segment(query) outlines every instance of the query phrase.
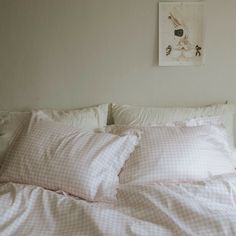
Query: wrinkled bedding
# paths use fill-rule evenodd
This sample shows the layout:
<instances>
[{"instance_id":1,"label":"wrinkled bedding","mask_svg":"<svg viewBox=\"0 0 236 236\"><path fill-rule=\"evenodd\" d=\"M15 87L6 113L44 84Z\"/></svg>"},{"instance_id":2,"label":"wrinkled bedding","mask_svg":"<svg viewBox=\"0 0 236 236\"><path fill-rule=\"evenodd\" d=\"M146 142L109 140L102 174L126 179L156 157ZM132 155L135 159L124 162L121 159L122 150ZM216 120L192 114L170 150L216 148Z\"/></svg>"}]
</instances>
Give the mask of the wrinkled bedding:
<instances>
[{"instance_id":1,"label":"wrinkled bedding","mask_svg":"<svg viewBox=\"0 0 236 236\"><path fill-rule=\"evenodd\" d=\"M161 235L199 235L204 236L217 235L221 236L226 235L236 235L236 174L228 174L220 176L214 177L207 180L194 183L172 184L156 184L145 186L125 185L121 185L118 191L117 200L111 203L90 203L80 199L58 193L35 186L10 183L0 184L0 236L6 236L15 235L19 236L32 235L38 236L42 235L46 236L55 235L59 236L88 235L96 236L97 235L140 235L144 236Z\"/></svg>"}]
</instances>

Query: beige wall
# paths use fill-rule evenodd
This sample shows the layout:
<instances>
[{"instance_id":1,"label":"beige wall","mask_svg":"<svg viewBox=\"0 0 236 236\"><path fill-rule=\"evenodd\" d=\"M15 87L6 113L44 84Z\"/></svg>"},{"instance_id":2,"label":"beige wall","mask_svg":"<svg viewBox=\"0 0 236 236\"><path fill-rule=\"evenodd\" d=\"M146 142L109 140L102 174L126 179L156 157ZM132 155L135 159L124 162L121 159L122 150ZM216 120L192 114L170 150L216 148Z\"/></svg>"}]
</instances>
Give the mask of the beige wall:
<instances>
[{"instance_id":1,"label":"beige wall","mask_svg":"<svg viewBox=\"0 0 236 236\"><path fill-rule=\"evenodd\" d=\"M0 109L20 109L38 107L71 108L109 102L127 103L143 105L192 105L205 104L227 100L236 101L236 58L236 27L235 0L207 0L207 50L206 65L195 67L158 67L158 0L0 0Z\"/></svg>"}]
</instances>

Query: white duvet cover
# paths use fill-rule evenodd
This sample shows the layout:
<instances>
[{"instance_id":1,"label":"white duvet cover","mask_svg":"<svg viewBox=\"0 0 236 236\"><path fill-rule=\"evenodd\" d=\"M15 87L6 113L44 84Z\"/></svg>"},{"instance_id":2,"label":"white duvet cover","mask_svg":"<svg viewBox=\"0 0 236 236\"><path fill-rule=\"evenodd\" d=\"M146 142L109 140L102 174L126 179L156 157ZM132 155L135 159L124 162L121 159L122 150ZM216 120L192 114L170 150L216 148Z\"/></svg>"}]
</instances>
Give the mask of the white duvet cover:
<instances>
[{"instance_id":1,"label":"white duvet cover","mask_svg":"<svg viewBox=\"0 0 236 236\"><path fill-rule=\"evenodd\" d=\"M42 235L46 236L55 235L59 236L88 235L96 236L97 235L120 235L118 236L129 235L155 236L164 235L192 235L211 236L236 235L236 174L229 174L211 178L207 180L194 183L176 184L158 184L146 186L138 186L124 185L118 190L117 201L109 204L101 203L91 203L34 186L9 183L0 185L0 235L3 236L15 235L20 236L33 235L38 236Z\"/></svg>"}]
</instances>

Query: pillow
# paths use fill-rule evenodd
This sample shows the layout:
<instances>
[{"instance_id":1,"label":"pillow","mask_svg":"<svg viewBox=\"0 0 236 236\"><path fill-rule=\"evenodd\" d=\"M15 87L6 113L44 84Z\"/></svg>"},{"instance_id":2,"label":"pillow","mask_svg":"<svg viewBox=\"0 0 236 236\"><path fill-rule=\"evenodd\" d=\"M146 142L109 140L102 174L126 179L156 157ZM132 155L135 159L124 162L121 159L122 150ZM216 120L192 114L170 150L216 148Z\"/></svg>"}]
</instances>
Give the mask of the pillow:
<instances>
[{"instance_id":1,"label":"pillow","mask_svg":"<svg viewBox=\"0 0 236 236\"><path fill-rule=\"evenodd\" d=\"M222 117L216 116L213 116L209 117L201 117L188 120L184 121L175 122L164 125L166 126L178 126L191 127L195 126L210 125L223 125ZM236 157L235 159L236 153L235 148L231 148L231 159L234 164L234 167L236 167Z\"/></svg>"},{"instance_id":2,"label":"pillow","mask_svg":"<svg viewBox=\"0 0 236 236\"><path fill-rule=\"evenodd\" d=\"M117 186L119 182L118 175L124 163L129 157L138 142L138 136L133 134L127 134L122 136L106 133L97 133L84 131L56 122L44 120L37 120L33 115L31 121L17 135L6 153L6 157L3 162L0 170L0 182L12 182L25 184L36 185L53 190L60 190L90 201L111 201L115 196Z\"/></svg>"},{"instance_id":3,"label":"pillow","mask_svg":"<svg viewBox=\"0 0 236 236\"><path fill-rule=\"evenodd\" d=\"M136 184L150 184L156 182L179 182L197 180L207 178L213 175L218 175L235 171L230 157L231 151L227 142L225 128L221 125L202 125L204 126L188 127L179 126L171 127L132 127L142 131L142 137L139 145L131 155L130 159L126 162L122 171L120 174L120 183L123 184L129 183ZM129 126L110 126L109 131L115 134L119 134L132 128Z\"/></svg>"},{"instance_id":4,"label":"pillow","mask_svg":"<svg viewBox=\"0 0 236 236\"><path fill-rule=\"evenodd\" d=\"M105 129L103 128L107 125L108 113L108 104L103 104L94 107L90 107L76 110L51 110L53 109L47 110L38 110L38 116L41 116L50 120L64 123L64 124L72 126L81 128L85 130L90 130Z\"/></svg>"},{"instance_id":5,"label":"pillow","mask_svg":"<svg viewBox=\"0 0 236 236\"><path fill-rule=\"evenodd\" d=\"M77 110L69 110L65 111L59 110L38 110L39 115L42 117L59 122L88 130L97 129L101 129L105 127L107 122L108 105L104 104L105 105L100 105L95 107L91 107ZM26 122L28 122L31 116L31 112L18 112L0 111L0 164L3 155L7 148L17 129L22 127Z\"/></svg>"},{"instance_id":6,"label":"pillow","mask_svg":"<svg viewBox=\"0 0 236 236\"><path fill-rule=\"evenodd\" d=\"M234 148L232 152L232 157L235 168L236 168L236 149Z\"/></svg>"},{"instance_id":7,"label":"pillow","mask_svg":"<svg viewBox=\"0 0 236 236\"><path fill-rule=\"evenodd\" d=\"M12 112L0 111L0 164L3 156L3 155L8 147L10 142L18 128L20 128L24 125L26 121L29 121L30 117L30 112Z\"/></svg>"},{"instance_id":8,"label":"pillow","mask_svg":"<svg viewBox=\"0 0 236 236\"><path fill-rule=\"evenodd\" d=\"M188 120L193 118L211 116L221 116L223 120L224 125L226 128L230 145L232 148L234 145L234 129L233 125L235 108L233 104L221 104L202 107L190 108L182 107L184 108L158 108L142 107L126 105L120 105L112 104L112 112L114 124L121 125L130 125L143 126L164 124L177 121L181 121Z\"/></svg>"}]
</instances>

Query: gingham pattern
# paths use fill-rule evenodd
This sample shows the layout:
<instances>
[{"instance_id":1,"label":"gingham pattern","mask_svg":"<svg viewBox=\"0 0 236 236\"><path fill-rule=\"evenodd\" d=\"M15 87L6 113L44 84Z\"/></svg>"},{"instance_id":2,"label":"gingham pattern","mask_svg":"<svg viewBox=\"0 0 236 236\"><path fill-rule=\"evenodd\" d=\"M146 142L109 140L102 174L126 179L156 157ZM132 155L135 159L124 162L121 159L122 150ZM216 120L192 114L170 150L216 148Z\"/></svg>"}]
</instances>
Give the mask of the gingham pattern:
<instances>
[{"instance_id":1,"label":"gingham pattern","mask_svg":"<svg viewBox=\"0 0 236 236\"><path fill-rule=\"evenodd\" d=\"M0 186L0 235L7 236L78 236L125 236L129 235L150 236L224 236L222 235L232 236L236 235L236 174L232 175L226 175L192 184L146 185L142 186L128 185L121 186L117 195L117 200L110 204L96 203L91 203L81 200L77 200L69 196L65 196L34 186L8 183Z\"/></svg>"},{"instance_id":2,"label":"gingham pattern","mask_svg":"<svg viewBox=\"0 0 236 236\"><path fill-rule=\"evenodd\" d=\"M115 124L120 125L126 125L145 126L156 125L170 123L178 121L182 121L189 120L194 118L210 116L221 116L224 124L226 128L230 145L234 148L234 118L235 108L234 104L218 104L209 106L197 107L169 107L165 108L157 107L142 107L127 105L120 105L112 104L112 113Z\"/></svg>"},{"instance_id":3,"label":"gingham pattern","mask_svg":"<svg viewBox=\"0 0 236 236\"><path fill-rule=\"evenodd\" d=\"M169 181L173 182L194 180L206 178L212 175L216 175L235 171L233 166L231 154L224 127L221 125L203 125L205 126L187 127L178 126L172 127L136 127L143 132L141 140L139 145L131 155L130 159L126 163L120 175L120 183L134 183L138 184L151 183L158 181ZM128 126L111 126L110 131L115 134L118 134L132 128Z\"/></svg>"},{"instance_id":4,"label":"gingham pattern","mask_svg":"<svg viewBox=\"0 0 236 236\"><path fill-rule=\"evenodd\" d=\"M55 109L41 110L33 111L32 113L35 114L42 119L48 119L59 122L76 127L82 128L88 130L93 130L102 129L106 126L107 122L108 110L108 104L103 104L93 107L85 108L81 109L65 110L53 110ZM17 130L21 128L24 124L30 120L31 112L18 112L0 111L0 164L2 159L2 158Z\"/></svg>"},{"instance_id":5,"label":"gingham pattern","mask_svg":"<svg viewBox=\"0 0 236 236\"><path fill-rule=\"evenodd\" d=\"M15 139L6 155L0 170L0 182L12 182L37 185L54 190L61 190L91 201L108 201L115 197L117 184L119 183L118 175L124 163L134 149L138 139L136 135L128 135L120 136L104 133L89 133L57 122L45 121L36 121L32 119L29 125L25 127L21 133Z\"/></svg>"}]
</instances>

